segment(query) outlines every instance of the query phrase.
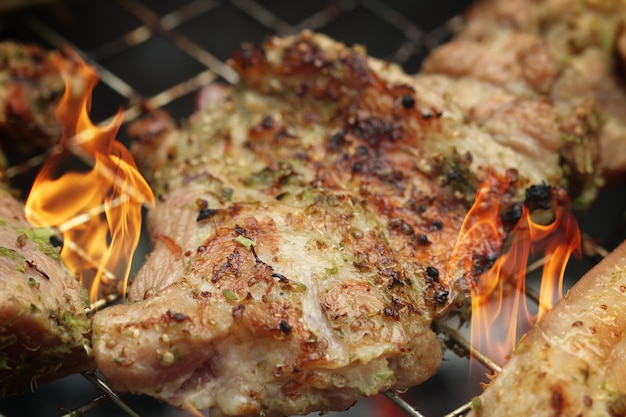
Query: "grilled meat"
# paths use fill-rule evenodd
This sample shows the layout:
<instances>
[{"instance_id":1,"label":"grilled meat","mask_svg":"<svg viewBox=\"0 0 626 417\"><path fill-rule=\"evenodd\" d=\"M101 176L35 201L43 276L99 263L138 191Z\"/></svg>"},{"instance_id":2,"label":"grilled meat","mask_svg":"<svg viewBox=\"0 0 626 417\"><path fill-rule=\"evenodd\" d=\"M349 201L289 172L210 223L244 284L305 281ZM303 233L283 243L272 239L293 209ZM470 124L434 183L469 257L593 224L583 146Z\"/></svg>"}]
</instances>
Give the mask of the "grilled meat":
<instances>
[{"instance_id":1,"label":"grilled meat","mask_svg":"<svg viewBox=\"0 0 626 417\"><path fill-rule=\"evenodd\" d=\"M199 109L182 129L162 114L155 114L131 127L137 161L160 199L147 218L154 249L129 289L128 302L99 311L94 318L93 338L96 363L112 388L148 394L181 408L208 408L219 415L284 415L347 408L359 397L390 389L403 389L422 381L437 371L442 352L429 323L467 295L465 280L481 272L499 251L501 242L489 242L459 251L459 265L448 265L456 238L477 185L491 167L501 174L514 168L516 175L506 196L510 204L533 182L559 183L562 174L557 153L561 143L558 134L543 138L543 127L552 134L559 131L541 123L537 130L501 127L501 138L466 120L456 104L445 100L422 79L405 76L397 67L367 58L360 48L348 48L325 37L306 32L298 36L268 41L262 48L246 45L233 56L232 64L242 77L240 86L211 85L200 94ZM548 102L530 100L524 117L556 113ZM500 150L487 160L473 157L491 146ZM539 153L516 152L519 147L540 147ZM474 267L470 272L461 268L469 256Z\"/></svg>"},{"instance_id":2,"label":"grilled meat","mask_svg":"<svg viewBox=\"0 0 626 417\"><path fill-rule=\"evenodd\" d=\"M60 136L60 129L54 115L54 109L64 90L64 83L58 69L53 64L49 57L49 52L36 45L31 45L8 41L0 42L0 80L2 84L0 91L0 138L6 151L25 153L39 152L50 147L57 142Z\"/></svg>"},{"instance_id":3,"label":"grilled meat","mask_svg":"<svg viewBox=\"0 0 626 417\"><path fill-rule=\"evenodd\" d=\"M602 123L599 135L600 158L598 162L608 180L622 178L626 169L626 92L624 88L626 4L623 0L612 0L597 2L581 0L546 0L536 1L480 0L474 4L467 15L467 25L454 41L441 47L425 64L426 70L458 76L460 72L471 73L473 77L503 86L509 91L521 88L525 95L546 94L556 103L557 108L571 114L570 110L587 106L589 92L593 95L598 105ZM592 119L568 117L563 113L559 128L565 139L575 142L586 134L586 124L598 122ZM510 66L513 59L522 62L521 66ZM565 154L570 160L578 158L574 155Z\"/></svg>"},{"instance_id":4,"label":"grilled meat","mask_svg":"<svg viewBox=\"0 0 626 417\"><path fill-rule=\"evenodd\" d=\"M525 335L515 348L511 358L500 373L480 397L473 401L472 417L505 416L622 416L626 410L626 387L624 377L626 369L626 340L623 335L626 328L626 317L621 311L626 301L626 243L624 243L586 274L540 321L535 328Z\"/></svg>"},{"instance_id":5,"label":"grilled meat","mask_svg":"<svg viewBox=\"0 0 626 417\"><path fill-rule=\"evenodd\" d=\"M53 234L51 229L32 227L25 218L23 205L4 184L0 184L0 391L4 394L21 392L39 384L77 372L95 367L90 346L91 321L86 314L87 303L86 292L75 276L59 260L59 248L53 246L50 240ZM54 105L64 89L63 81L58 71L49 60L48 53L36 46L7 42L0 42L0 77L2 84L0 91L0 130L1 146L14 151L29 152L51 146L58 138L60 132L54 119ZM0 151L0 180L5 180L4 171L9 165Z\"/></svg>"},{"instance_id":6,"label":"grilled meat","mask_svg":"<svg viewBox=\"0 0 626 417\"><path fill-rule=\"evenodd\" d=\"M599 156L597 139L601 126L599 110L590 86L571 68L560 64L551 54L545 41L536 35L513 32L504 32L490 40L466 40L462 38L441 47L428 57L419 76L428 84L457 105L465 118L485 131L497 142L503 142L524 158L523 163L537 166L545 172L545 163L554 166L554 161L545 154L546 150L552 151L552 157L564 161L562 182L574 197L580 197L586 204L593 199L600 183L600 171L597 167ZM474 156L488 161L492 159L493 151L488 151ZM494 152L498 149L491 146Z\"/></svg>"},{"instance_id":7,"label":"grilled meat","mask_svg":"<svg viewBox=\"0 0 626 417\"><path fill-rule=\"evenodd\" d=\"M4 188L0 188L0 389L3 394L20 392L40 383L94 367L90 346L91 323L86 314L86 292L76 278L63 266L58 256L59 250L50 243L51 230L35 228L29 225L24 216L24 207Z\"/></svg>"}]
</instances>

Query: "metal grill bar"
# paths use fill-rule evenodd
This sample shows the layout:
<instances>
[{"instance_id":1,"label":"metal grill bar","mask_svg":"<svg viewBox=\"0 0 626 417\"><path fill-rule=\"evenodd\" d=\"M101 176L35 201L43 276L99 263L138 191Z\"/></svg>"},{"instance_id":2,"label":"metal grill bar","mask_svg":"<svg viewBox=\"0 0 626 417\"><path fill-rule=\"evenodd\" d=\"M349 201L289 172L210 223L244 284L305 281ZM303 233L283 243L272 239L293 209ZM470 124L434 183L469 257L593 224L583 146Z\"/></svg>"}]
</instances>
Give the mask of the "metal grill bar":
<instances>
[{"instance_id":1,"label":"metal grill bar","mask_svg":"<svg viewBox=\"0 0 626 417\"><path fill-rule=\"evenodd\" d=\"M231 0L231 3L252 18L256 20L263 25L274 30L277 35L284 36L291 35L297 33L297 28L283 21L277 16L258 3L252 0Z\"/></svg>"},{"instance_id":2,"label":"metal grill bar","mask_svg":"<svg viewBox=\"0 0 626 417\"><path fill-rule=\"evenodd\" d=\"M477 349L457 330L449 326L443 322L435 322L433 327L436 332L447 337L446 342L451 349L460 356L471 358L473 358L490 371L495 374L501 372L501 367L493 361L485 354Z\"/></svg>"},{"instance_id":3,"label":"metal grill bar","mask_svg":"<svg viewBox=\"0 0 626 417\"><path fill-rule=\"evenodd\" d=\"M395 404L410 417L425 417L420 412L415 409L396 393L389 391L383 393L383 395L389 399Z\"/></svg>"},{"instance_id":4,"label":"metal grill bar","mask_svg":"<svg viewBox=\"0 0 626 417\"><path fill-rule=\"evenodd\" d=\"M296 29L299 30L309 29L315 31L329 24L343 13L347 13L353 10L356 6L357 2L353 0L340 0L334 3L329 2L327 7L313 14L300 22L296 25Z\"/></svg>"},{"instance_id":5,"label":"metal grill bar","mask_svg":"<svg viewBox=\"0 0 626 417\"><path fill-rule=\"evenodd\" d=\"M132 408L114 391L101 379L93 372L86 372L82 375L97 388L101 390L123 410L131 417L142 417Z\"/></svg>"},{"instance_id":6,"label":"metal grill bar","mask_svg":"<svg viewBox=\"0 0 626 417\"><path fill-rule=\"evenodd\" d=\"M71 41L51 28L36 17L30 16L26 16L23 20L24 25L47 40L57 49L61 50L68 47L79 54L87 62L97 69L100 79L110 87L124 97L130 98L138 95L136 91L129 85L106 68L101 65L97 61L90 59L88 54Z\"/></svg>"},{"instance_id":7,"label":"metal grill bar","mask_svg":"<svg viewBox=\"0 0 626 417\"><path fill-rule=\"evenodd\" d=\"M169 37L179 48L229 82L233 84L238 81L238 74L231 68L208 51L183 34L173 29L185 20L166 19L160 17L140 2L136 0L117 0L118 4L126 9L155 30ZM197 8L192 12L199 13L211 7ZM193 17L190 13L186 13L181 16ZM162 23L165 19L166 24Z\"/></svg>"},{"instance_id":8,"label":"metal grill bar","mask_svg":"<svg viewBox=\"0 0 626 417\"><path fill-rule=\"evenodd\" d=\"M443 417L458 417L463 416L471 410L472 405L472 401L469 401L461 406L450 413L447 414Z\"/></svg>"},{"instance_id":9,"label":"metal grill bar","mask_svg":"<svg viewBox=\"0 0 626 417\"><path fill-rule=\"evenodd\" d=\"M105 393L103 393L75 409L70 411L62 416L60 417L71 417L80 416L101 404L110 400L110 396Z\"/></svg>"}]
</instances>

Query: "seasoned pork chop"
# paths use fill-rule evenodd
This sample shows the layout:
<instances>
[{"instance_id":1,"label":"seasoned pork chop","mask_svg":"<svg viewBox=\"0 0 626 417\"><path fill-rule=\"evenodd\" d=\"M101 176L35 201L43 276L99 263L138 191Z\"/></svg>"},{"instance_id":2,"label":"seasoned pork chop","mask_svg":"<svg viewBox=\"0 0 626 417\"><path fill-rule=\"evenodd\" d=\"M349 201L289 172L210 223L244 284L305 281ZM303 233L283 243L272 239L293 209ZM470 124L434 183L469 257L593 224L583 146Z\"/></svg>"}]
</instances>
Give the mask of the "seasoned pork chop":
<instances>
[{"instance_id":1,"label":"seasoned pork chop","mask_svg":"<svg viewBox=\"0 0 626 417\"><path fill-rule=\"evenodd\" d=\"M565 147L564 157L587 164L595 163L602 168L602 175L610 181L622 179L626 170L626 91L625 87L626 41L626 3L622 0L590 1L584 0L479 0L469 9L466 26L453 41L443 45L428 58L424 65L424 71L448 75L454 78L467 75L499 86L521 97L535 96L537 93L547 95L561 113L562 119L558 126L565 140L575 143L588 133L586 128L590 123L599 124L599 157L597 161L581 158ZM589 105L589 95L594 97L598 105L595 112L570 113L572 108L581 109ZM573 117L567 117L563 111L569 112Z\"/></svg>"},{"instance_id":2,"label":"seasoned pork chop","mask_svg":"<svg viewBox=\"0 0 626 417\"><path fill-rule=\"evenodd\" d=\"M0 188L0 389L3 394L21 392L44 382L94 367L90 344L91 322L85 312L87 305L86 292L78 281L60 261L58 248L53 247L49 240L52 235L51 229L33 228L24 218L24 206L13 197L6 188Z\"/></svg>"},{"instance_id":3,"label":"seasoned pork chop","mask_svg":"<svg viewBox=\"0 0 626 417\"><path fill-rule=\"evenodd\" d=\"M526 334L516 346L510 360L481 396L473 401L472 417L527 416L549 417L558 416L623 416L626 411L626 384L624 378L626 370L626 340L623 335L626 330L626 318L622 311L626 301L626 243L623 243L590 271L542 318L535 328Z\"/></svg>"},{"instance_id":4,"label":"seasoned pork chop","mask_svg":"<svg viewBox=\"0 0 626 417\"><path fill-rule=\"evenodd\" d=\"M501 242L486 242L459 250L458 265L449 265L456 238L477 186L492 167L499 176L508 171L513 180L504 199L512 217L525 187L535 182L558 183L563 176L558 155L559 137L535 141L536 152L528 156L515 150L540 133L513 128L508 142L466 121L457 106L443 99L427 84L403 74L397 67L367 58L362 49L346 47L322 36L305 33L298 36L268 41L262 48L246 45L233 56L232 64L243 80L239 86L211 85L200 94L199 109L181 129L161 113L136 123L130 130L137 140L134 153L160 200L147 217L154 250L132 283L127 302L96 313L92 338L98 367L114 389L148 394L181 408L208 408L217 415L286 415L347 408L359 397L390 389L403 389L425 380L438 369L442 350L430 326L431 320L444 314L467 296L466 281L484 270L499 252ZM488 160L472 158L492 144L501 150ZM527 111L554 112L549 103L533 103ZM468 257L473 268L464 271Z\"/></svg>"},{"instance_id":5,"label":"seasoned pork chop","mask_svg":"<svg viewBox=\"0 0 626 417\"><path fill-rule=\"evenodd\" d=\"M0 46L0 142L6 150L23 153L41 152L56 143L60 136L60 128L54 116L54 109L64 90L64 83L59 71L50 58L50 52L36 45L26 44L10 41L2 41Z\"/></svg>"},{"instance_id":6,"label":"seasoned pork chop","mask_svg":"<svg viewBox=\"0 0 626 417\"><path fill-rule=\"evenodd\" d=\"M532 34L504 31L490 40L466 40L461 38L441 47L428 57L418 78L457 106L468 122L481 128L498 146L487 146L485 152L472 152L476 159L491 160L495 158L502 144L511 149L525 165L524 170L544 172L554 165L553 158L565 161L565 167L555 173L574 197L579 197L584 205L592 201L601 182L601 175L597 137L602 125L602 117L591 88L580 75L567 66L562 66L553 55L544 39Z\"/></svg>"},{"instance_id":7,"label":"seasoned pork chop","mask_svg":"<svg viewBox=\"0 0 626 417\"><path fill-rule=\"evenodd\" d=\"M50 240L54 233L51 229L34 227L27 222L24 213L24 205L14 197L16 193L2 182L6 179L5 170L10 166L0 150L0 390L2 394L19 393L48 381L95 367L90 345L91 321L85 312L87 305L86 292L79 281L62 263L59 257L59 248L53 246ZM64 88L60 73L50 60L48 52L37 46L5 41L0 44L0 149L30 153L52 146L58 139L60 131L54 117L54 107Z\"/></svg>"}]
</instances>

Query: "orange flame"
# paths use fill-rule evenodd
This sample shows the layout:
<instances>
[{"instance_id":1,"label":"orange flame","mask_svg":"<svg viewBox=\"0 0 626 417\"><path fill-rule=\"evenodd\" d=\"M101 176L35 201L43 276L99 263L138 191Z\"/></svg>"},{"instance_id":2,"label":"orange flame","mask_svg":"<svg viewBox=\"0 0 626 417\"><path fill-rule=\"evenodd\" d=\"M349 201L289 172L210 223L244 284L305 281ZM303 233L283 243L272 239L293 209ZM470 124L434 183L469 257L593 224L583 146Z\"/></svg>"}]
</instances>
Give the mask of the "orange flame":
<instances>
[{"instance_id":1,"label":"orange flame","mask_svg":"<svg viewBox=\"0 0 626 417\"><path fill-rule=\"evenodd\" d=\"M546 225L534 221L528 208L523 205L521 217L509 235L508 249L498 257L490 269L469 282L472 306L471 339L472 345L485 353L497 362L502 363L511 351L517 339L518 326L531 327L561 297L565 268L572 253L580 254L580 233L575 219L570 210L570 204L565 191L558 189L551 189L552 202L550 212L554 212L554 219ZM500 215L501 200L509 184L508 178L502 179L491 173L478 190L474 204L468 213L462 226L452 259L464 259L463 271L471 271L472 254L461 254L460 250L468 250L501 243L505 235ZM539 251L544 252L544 262L537 314L531 314L526 303L526 267L529 257ZM497 254L502 248L488 248Z\"/></svg>"},{"instance_id":2,"label":"orange flame","mask_svg":"<svg viewBox=\"0 0 626 417\"><path fill-rule=\"evenodd\" d=\"M44 227L56 226L62 234L64 243L60 256L68 267L81 278L82 282L91 281L90 294L91 302L97 301L101 293L101 284L107 286L122 279L122 294L126 293L126 285L134 251L138 243L141 229L141 212L144 202L154 205L154 196L147 183L139 173L130 152L115 138L123 119L121 108L108 126L100 127L93 124L88 115L91 105L91 94L98 79L95 69L89 66L76 54L68 51L76 63L72 65L57 54L52 60L62 73L66 87L64 95L56 109L55 115L62 128L61 142L55 153L44 164L35 181L26 203L26 216L33 225ZM80 161L87 164L87 169L68 171L68 164Z\"/></svg>"}]
</instances>

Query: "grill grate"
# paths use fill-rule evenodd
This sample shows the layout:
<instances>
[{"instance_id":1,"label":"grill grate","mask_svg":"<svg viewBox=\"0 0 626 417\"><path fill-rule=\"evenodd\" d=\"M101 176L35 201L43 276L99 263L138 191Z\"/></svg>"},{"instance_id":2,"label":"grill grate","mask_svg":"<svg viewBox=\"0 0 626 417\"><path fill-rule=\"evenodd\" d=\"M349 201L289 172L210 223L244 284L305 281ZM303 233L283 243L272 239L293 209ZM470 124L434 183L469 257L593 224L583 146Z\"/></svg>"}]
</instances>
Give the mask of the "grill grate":
<instances>
[{"instance_id":1,"label":"grill grate","mask_svg":"<svg viewBox=\"0 0 626 417\"><path fill-rule=\"evenodd\" d=\"M40 43L56 49L68 44L99 70L102 81L95 91L92 118L98 122L112 115L119 106L127 108L126 122L138 115L137 105L145 103L156 108L164 107L176 117L188 116L193 111L193 93L201 86L218 78L231 83L237 82L237 75L225 62L242 42L260 43L269 36L294 34L306 28L324 33L348 44L359 43L365 45L372 56L401 63L407 72L416 72L423 58L436 46L449 38L461 23L457 14L470 2L466 0L447 1L446 8L416 4L407 0L384 2L380 0L353 0L319 1L296 4L287 0L201 0L176 2L167 0L153 2L137 0L100 0L96 2L62 2L55 8L36 10L0 23L0 37Z\"/></svg>"},{"instance_id":2,"label":"grill grate","mask_svg":"<svg viewBox=\"0 0 626 417\"><path fill-rule=\"evenodd\" d=\"M72 47L99 71L101 82L94 92L91 116L95 122L107 121L119 107L125 108L125 122L138 118L144 108L164 108L176 118L189 116L194 108L194 95L199 88L218 79L231 83L237 82L238 75L225 63L232 51L243 42L261 43L268 36L293 34L305 29L321 32L347 44L364 44L371 56L400 63L408 73L416 72L425 56L462 26L461 11L469 4L469 0L451 0L444 2L418 2L410 0L335 0L300 2L285 0L123 0L70 1L57 0L50 7L29 10L0 18L0 38L38 43L53 48ZM0 399L0 412L10 415L73 416L88 412L92 416L188 415L144 397L116 395L94 372L70 377L15 398ZM438 331L448 337L459 355L447 354L441 371L435 377L401 397L392 393L385 393L405 414L413 417L445 415L449 417L463 416L469 408L466 401L481 390L477 381L468 384L468 361L459 357L468 356L471 347L460 331L441 325ZM594 236L605 235L608 240L607 247L614 247L624 238L624 204L620 199L625 187L619 184L595 205L611 206L612 227L601 232L593 220L582 223L583 229L596 230ZM382 411L374 404L365 400L341 415L370 416ZM17 177L45 159L45 154L8 171L9 176ZM578 278L591 264L588 260L574 265L571 275ZM491 372L497 371L486 358L483 362Z\"/></svg>"}]
</instances>

